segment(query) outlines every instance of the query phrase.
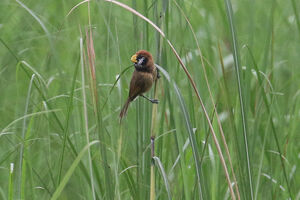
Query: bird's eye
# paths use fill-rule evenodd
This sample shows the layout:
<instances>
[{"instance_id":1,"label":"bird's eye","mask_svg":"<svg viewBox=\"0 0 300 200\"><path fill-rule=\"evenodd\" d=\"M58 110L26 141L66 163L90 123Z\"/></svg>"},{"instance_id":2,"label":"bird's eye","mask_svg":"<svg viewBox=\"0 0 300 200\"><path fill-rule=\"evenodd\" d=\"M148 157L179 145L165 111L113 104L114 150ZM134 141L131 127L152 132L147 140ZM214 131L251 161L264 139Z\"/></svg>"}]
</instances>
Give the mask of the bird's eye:
<instances>
[{"instance_id":1,"label":"bird's eye","mask_svg":"<svg viewBox=\"0 0 300 200\"><path fill-rule=\"evenodd\" d=\"M143 57L138 57L137 61L138 59L138 63L136 64L141 65L145 65L147 61L147 58Z\"/></svg>"}]
</instances>

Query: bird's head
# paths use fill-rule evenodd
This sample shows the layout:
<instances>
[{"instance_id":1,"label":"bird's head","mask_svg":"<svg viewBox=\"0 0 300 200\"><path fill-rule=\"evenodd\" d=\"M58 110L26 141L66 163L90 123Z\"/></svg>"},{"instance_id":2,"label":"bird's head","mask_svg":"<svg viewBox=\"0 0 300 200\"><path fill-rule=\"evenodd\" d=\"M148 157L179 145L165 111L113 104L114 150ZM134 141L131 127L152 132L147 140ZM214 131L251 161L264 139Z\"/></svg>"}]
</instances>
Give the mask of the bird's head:
<instances>
[{"instance_id":1,"label":"bird's head","mask_svg":"<svg viewBox=\"0 0 300 200\"><path fill-rule=\"evenodd\" d=\"M139 51L131 57L131 61L133 62L136 69L136 70L141 71L149 71L153 70L154 66L154 64L152 56L149 52L144 50L141 50Z\"/></svg>"}]
</instances>

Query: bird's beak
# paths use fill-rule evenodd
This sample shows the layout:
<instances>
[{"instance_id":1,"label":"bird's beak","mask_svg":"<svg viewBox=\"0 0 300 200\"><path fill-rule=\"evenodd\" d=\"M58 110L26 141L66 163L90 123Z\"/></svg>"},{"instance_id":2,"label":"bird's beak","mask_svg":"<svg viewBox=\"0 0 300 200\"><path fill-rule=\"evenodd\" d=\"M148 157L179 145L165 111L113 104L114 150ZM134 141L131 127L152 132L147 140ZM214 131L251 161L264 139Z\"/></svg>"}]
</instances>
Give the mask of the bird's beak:
<instances>
[{"instance_id":1,"label":"bird's beak","mask_svg":"<svg viewBox=\"0 0 300 200\"><path fill-rule=\"evenodd\" d=\"M131 60L133 63L137 63L137 55L135 53L131 58Z\"/></svg>"}]
</instances>

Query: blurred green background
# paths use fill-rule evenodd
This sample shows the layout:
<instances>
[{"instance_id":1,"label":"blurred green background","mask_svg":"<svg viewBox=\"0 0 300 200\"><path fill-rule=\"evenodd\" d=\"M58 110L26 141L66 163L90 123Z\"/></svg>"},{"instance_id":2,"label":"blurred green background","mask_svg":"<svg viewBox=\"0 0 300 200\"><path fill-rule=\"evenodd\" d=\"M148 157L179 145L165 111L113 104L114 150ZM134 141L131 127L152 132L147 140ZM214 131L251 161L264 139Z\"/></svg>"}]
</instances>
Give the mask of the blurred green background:
<instances>
[{"instance_id":1,"label":"blurred green background","mask_svg":"<svg viewBox=\"0 0 300 200\"><path fill-rule=\"evenodd\" d=\"M165 34L165 39L148 23L128 10L115 4L101 0L85 2L74 8L80 1L63 0L59 1L1 0L0 5L0 162L0 199L150 199L150 192L154 192L156 199L287 199L300 199L300 178L299 173L300 159L300 104L299 100L300 88L300 28L299 17L300 3L296 1L205 0L166 0L120 1L137 11L157 25ZM145 49L151 52L157 64L165 70L154 89L147 93L148 98L156 95L160 101L154 118L152 114L153 105L140 97L130 105L128 114L120 125L119 112L128 95L128 88L133 68L122 71L131 65L130 58L138 49ZM212 124L211 130L195 90L167 41L171 42L192 77ZM234 194L230 194L224 167L212 136L213 129L225 160ZM150 133L155 134L155 159L150 158ZM155 177L155 191L150 185L150 177ZM95 64L91 66L93 50L95 54ZM153 175L150 171L151 163L155 163ZM224 131L225 145L222 139L220 129ZM115 79L123 72L117 84ZM227 145L230 157L226 153ZM88 142L93 142L89 149Z\"/></svg>"}]
</instances>

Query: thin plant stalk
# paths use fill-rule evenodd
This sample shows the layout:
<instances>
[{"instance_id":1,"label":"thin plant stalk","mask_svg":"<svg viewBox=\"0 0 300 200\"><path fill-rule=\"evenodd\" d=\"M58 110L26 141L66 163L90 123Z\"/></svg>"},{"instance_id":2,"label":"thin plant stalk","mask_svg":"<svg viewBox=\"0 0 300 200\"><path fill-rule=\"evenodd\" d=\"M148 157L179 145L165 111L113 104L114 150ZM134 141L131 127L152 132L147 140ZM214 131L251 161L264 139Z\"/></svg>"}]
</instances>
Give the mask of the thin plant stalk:
<instances>
[{"instance_id":1,"label":"thin plant stalk","mask_svg":"<svg viewBox=\"0 0 300 200\"><path fill-rule=\"evenodd\" d=\"M96 126L98 134L99 140L101 141L100 146L100 151L102 159L104 163L104 169L107 199L113 199L113 188L111 172L107 162L107 152L105 144L105 138L103 124L100 107L97 89L95 63L95 54L94 49L93 40L91 32L91 26L90 28L86 33L87 53L89 70L90 74L90 85L92 96L93 108L96 120Z\"/></svg>"},{"instance_id":2,"label":"thin plant stalk","mask_svg":"<svg viewBox=\"0 0 300 200\"><path fill-rule=\"evenodd\" d=\"M156 135L157 117L157 104L153 104L152 109L151 131L150 141L151 147L151 154L150 177L150 200L155 200L156 193L155 192L155 163L154 159L155 155L155 139ZM158 47L157 50L157 55L160 55L161 51L161 49L159 49L161 40L160 41L161 38L158 34L156 38ZM156 79L154 86L154 99L157 99L157 87L158 79ZM145 26L147 27L146 30L147 30L146 34L148 34L148 25ZM157 5L156 3L155 10L157 12ZM148 37L146 37L146 40L148 41ZM159 57L160 56L155 57L158 59ZM148 42L147 43L146 41L146 43L148 47ZM153 14L155 15L158 13Z\"/></svg>"},{"instance_id":3,"label":"thin plant stalk","mask_svg":"<svg viewBox=\"0 0 300 200\"><path fill-rule=\"evenodd\" d=\"M151 133L151 139L150 137L151 145L151 157L150 176L150 200L155 200L155 163L153 159L155 155L155 140L156 132L155 134L156 129L157 119L157 104L153 104L152 110L152 114ZM154 90L154 99L157 99L157 84L158 80L155 81Z\"/></svg>"},{"instance_id":4,"label":"thin plant stalk","mask_svg":"<svg viewBox=\"0 0 300 200\"><path fill-rule=\"evenodd\" d=\"M83 56L84 52L83 47L83 41L81 36L80 41L80 48L81 66L81 75L82 89L83 105L84 123L84 128L86 137L86 141L88 145L89 143L89 136L88 123L87 104L86 98L85 83L84 63L84 59ZM91 186L93 199L95 200L96 198L95 193L94 178L93 174L91 156L90 147L89 145L87 151L88 155L88 159L90 176Z\"/></svg>"}]
</instances>

